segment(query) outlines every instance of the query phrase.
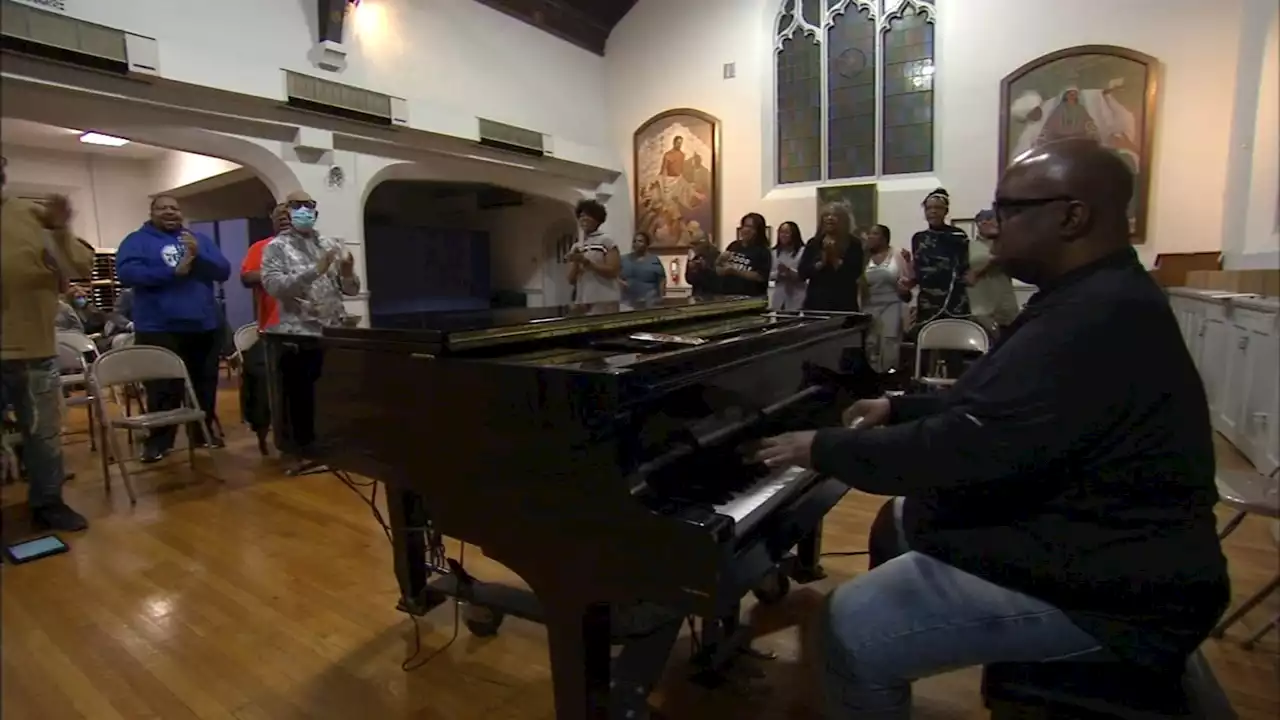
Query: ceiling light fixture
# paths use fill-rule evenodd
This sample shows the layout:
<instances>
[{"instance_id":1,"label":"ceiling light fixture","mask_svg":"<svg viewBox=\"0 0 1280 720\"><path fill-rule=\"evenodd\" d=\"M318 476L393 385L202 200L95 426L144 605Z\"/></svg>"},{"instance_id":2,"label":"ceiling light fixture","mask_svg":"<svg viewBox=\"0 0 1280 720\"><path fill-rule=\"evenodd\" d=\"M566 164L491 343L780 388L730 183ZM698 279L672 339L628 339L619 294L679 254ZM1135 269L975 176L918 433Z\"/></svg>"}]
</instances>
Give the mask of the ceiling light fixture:
<instances>
[{"instance_id":1,"label":"ceiling light fixture","mask_svg":"<svg viewBox=\"0 0 1280 720\"><path fill-rule=\"evenodd\" d=\"M82 134L79 139L81 143L113 147L120 147L129 144L130 140L90 131Z\"/></svg>"}]
</instances>

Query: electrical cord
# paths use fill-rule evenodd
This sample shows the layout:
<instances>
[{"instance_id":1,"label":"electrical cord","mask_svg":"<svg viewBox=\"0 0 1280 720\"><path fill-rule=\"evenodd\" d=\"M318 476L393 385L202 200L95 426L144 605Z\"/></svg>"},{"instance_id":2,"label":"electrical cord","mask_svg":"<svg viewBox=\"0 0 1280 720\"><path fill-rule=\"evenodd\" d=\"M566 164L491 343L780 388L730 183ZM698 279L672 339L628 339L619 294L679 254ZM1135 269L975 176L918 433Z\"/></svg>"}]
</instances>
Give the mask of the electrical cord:
<instances>
[{"instance_id":1,"label":"electrical cord","mask_svg":"<svg viewBox=\"0 0 1280 720\"><path fill-rule=\"evenodd\" d=\"M423 648L419 618L404 610L412 624L414 637L412 651L401 664L402 672L411 672L425 666L450 648L458 639L462 622L461 610L462 602L456 595L453 599L453 628L450 638L443 645L422 657ZM342 470L330 470L331 474L355 493L370 509L388 541L394 545L392 530L377 505L378 481L358 482ZM405 528L405 532L426 532L428 537L428 561L433 568L447 567L447 559L442 537L438 531L428 526ZM703 650L697 634L693 615L686 618L690 633L691 653L696 655ZM867 555L870 551L822 552L819 557L845 557ZM466 543L461 542L457 565L464 568ZM373 488L368 497L360 490L365 487ZM481 678L495 685L507 686L503 683Z\"/></svg>"},{"instance_id":2,"label":"electrical cord","mask_svg":"<svg viewBox=\"0 0 1280 720\"><path fill-rule=\"evenodd\" d=\"M403 612L412 622L414 637L412 653L401 663L401 671L409 672L423 667L451 647L460 635L461 618L461 600L454 596L453 628L452 635L446 643L425 656L421 657L423 649L419 619L407 611ZM391 527L385 519L377 505L378 482L373 480L366 482L355 481L345 471L330 469L330 473L350 489L367 504L390 544L394 545ZM405 528L403 532L426 532L428 539L428 562L435 568L444 568L447 563L442 535L429 526ZM459 553L458 566L464 567L466 543L462 542ZM364 487L372 487L371 494L367 496L360 490ZM490 680L494 684L503 685Z\"/></svg>"}]
</instances>

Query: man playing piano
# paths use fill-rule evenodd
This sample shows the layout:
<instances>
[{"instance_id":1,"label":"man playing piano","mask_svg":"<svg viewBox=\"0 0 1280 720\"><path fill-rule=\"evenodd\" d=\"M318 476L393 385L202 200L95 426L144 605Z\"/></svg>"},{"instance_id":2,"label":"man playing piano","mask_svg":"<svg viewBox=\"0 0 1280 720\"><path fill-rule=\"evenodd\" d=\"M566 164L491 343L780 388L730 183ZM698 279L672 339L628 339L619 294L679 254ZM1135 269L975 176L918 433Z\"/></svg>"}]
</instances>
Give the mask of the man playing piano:
<instances>
[{"instance_id":1,"label":"man playing piano","mask_svg":"<svg viewBox=\"0 0 1280 720\"><path fill-rule=\"evenodd\" d=\"M969 369L946 395L859 401L847 413L860 427L788 434L764 441L757 458L772 466L809 466L866 492L893 496L887 557L872 558L873 570L835 590L828 603L823 646L828 718L909 718L911 680L967 666L1071 659L1109 662L1177 674L1224 610L1230 595L1225 563L1215 531L1215 461L1206 395L1165 297L1130 248L1127 213L1135 178L1121 159L1090 140L1065 140L1045 145L1015 160L998 185L994 206L999 229L991 250L1011 275L1041 288L989 354ZM872 538L873 553L884 555L885 541Z\"/></svg>"}]
</instances>

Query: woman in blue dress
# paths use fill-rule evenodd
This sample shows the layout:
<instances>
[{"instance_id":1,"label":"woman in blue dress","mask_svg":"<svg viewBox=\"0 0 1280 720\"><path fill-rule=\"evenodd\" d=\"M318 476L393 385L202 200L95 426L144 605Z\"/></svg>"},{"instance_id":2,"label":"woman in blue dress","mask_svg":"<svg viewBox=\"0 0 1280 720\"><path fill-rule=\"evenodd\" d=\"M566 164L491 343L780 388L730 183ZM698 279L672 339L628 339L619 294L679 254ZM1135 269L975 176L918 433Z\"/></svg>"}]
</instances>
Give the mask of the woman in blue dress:
<instances>
[{"instance_id":1,"label":"woman in blue dress","mask_svg":"<svg viewBox=\"0 0 1280 720\"><path fill-rule=\"evenodd\" d=\"M645 232L637 232L633 239L631 251L623 257L621 270L622 290L622 301L633 307L642 307L659 301L664 296L666 285L666 271L660 258L650 251L651 239Z\"/></svg>"}]
</instances>

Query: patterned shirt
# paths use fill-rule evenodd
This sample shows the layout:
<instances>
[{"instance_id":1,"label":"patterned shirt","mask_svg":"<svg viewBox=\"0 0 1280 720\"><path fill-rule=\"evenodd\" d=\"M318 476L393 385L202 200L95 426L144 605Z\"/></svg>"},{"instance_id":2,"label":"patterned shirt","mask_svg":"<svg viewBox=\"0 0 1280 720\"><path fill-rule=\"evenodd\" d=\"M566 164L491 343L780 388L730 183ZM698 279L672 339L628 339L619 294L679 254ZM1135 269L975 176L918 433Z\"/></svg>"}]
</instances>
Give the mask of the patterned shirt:
<instances>
[{"instance_id":1,"label":"patterned shirt","mask_svg":"<svg viewBox=\"0 0 1280 720\"><path fill-rule=\"evenodd\" d=\"M303 236L292 230L286 230L272 239L263 252L261 279L263 289L279 301L279 323L272 329L278 332L308 335L321 335L324 327L340 326L346 316L342 295L356 295L360 289L359 279L355 276L345 277L341 275L341 259L347 255L338 240L317 235ZM316 272L316 264L326 252L337 252L339 260L334 261L323 276Z\"/></svg>"}]
</instances>

